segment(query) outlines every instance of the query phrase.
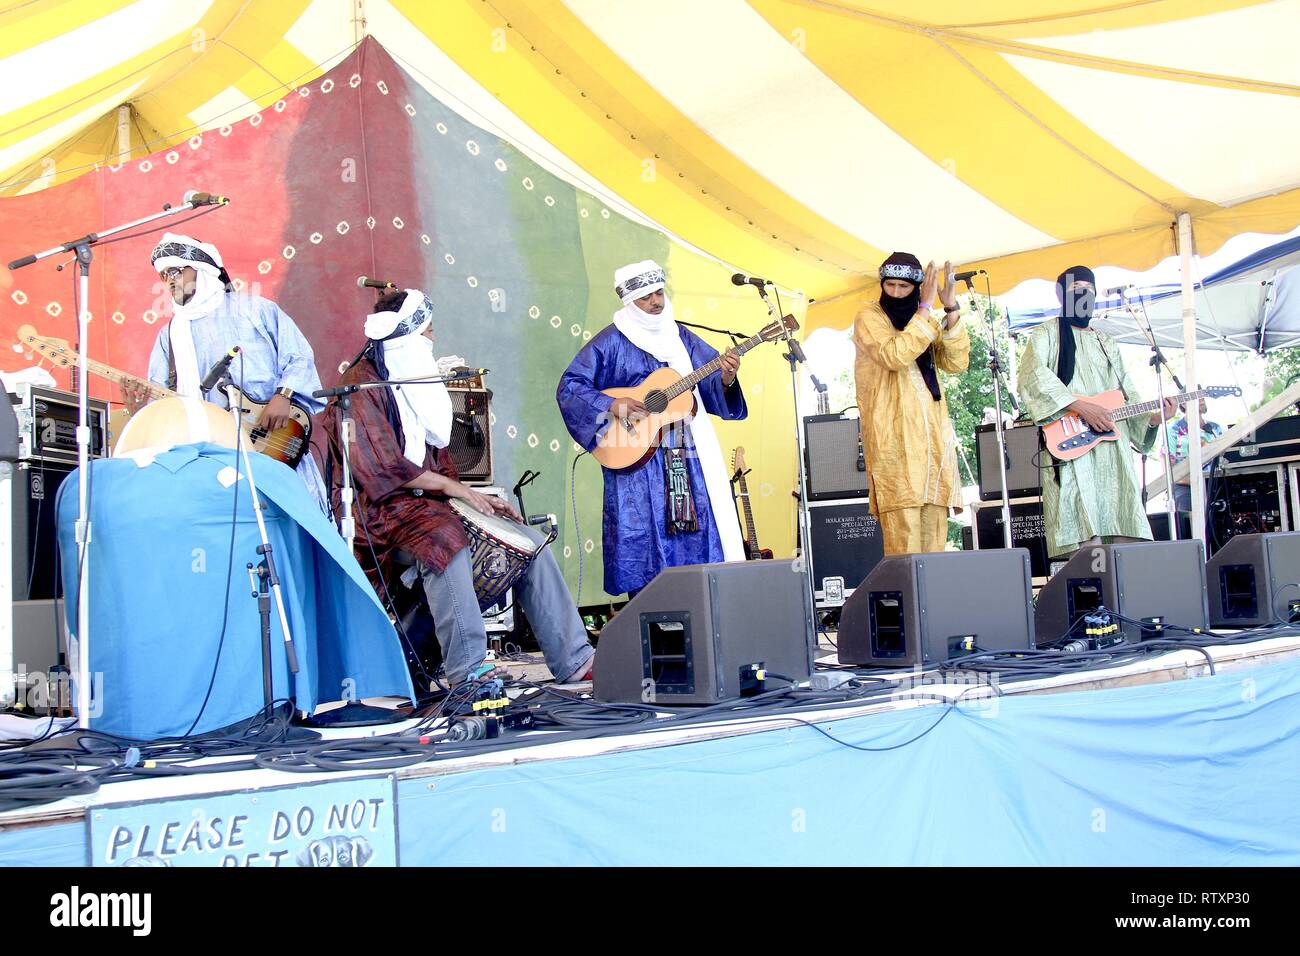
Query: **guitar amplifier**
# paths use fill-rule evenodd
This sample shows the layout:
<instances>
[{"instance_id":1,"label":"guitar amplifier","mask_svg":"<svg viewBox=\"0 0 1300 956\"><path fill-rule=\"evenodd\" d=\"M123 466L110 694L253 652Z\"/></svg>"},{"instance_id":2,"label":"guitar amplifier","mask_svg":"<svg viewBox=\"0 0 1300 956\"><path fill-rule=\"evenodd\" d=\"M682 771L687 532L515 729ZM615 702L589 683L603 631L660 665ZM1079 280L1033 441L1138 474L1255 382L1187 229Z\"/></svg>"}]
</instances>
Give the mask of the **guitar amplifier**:
<instances>
[{"instance_id":1,"label":"guitar amplifier","mask_svg":"<svg viewBox=\"0 0 1300 956\"><path fill-rule=\"evenodd\" d=\"M1012 548L1024 548L1029 552L1031 575L1036 583L1045 582L1050 575L1050 564L1046 540L1042 501L1037 497L1026 497L1009 501L1012 527ZM972 550L1004 549L1005 544L1000 498L996 501L972 503Z\"/></svg>"},{"instance_id":2,"label":"guitar amplifier","mask_svg":"<svg viewBox=\"0 0 1300 956\"><path fill-rule=\"evenodd\" d=\"M453 421L449 449L462 482L469 485L491 485L493 480L493 467L490 414L491 391L484 388L464 388L448 387L453 409Z\"/></svg>"},{"instance_id":3,"label":"guitar amplifier","mask_svg":"<svg viewBox=\"0 0 1300 956\"><path fill-rule=\"evenodd\" d=\"M808 416L804 418L806 460L805 465L809 501L854 498L865 498L868 494L868 478L864 459L859 418L841 414Z\"/></svg>"},{"instance_id":4,"label":"guitar amplifier","mask_svg":"<svg viewBox=\"0 0 1300 956\"><path fill-rule=\"evenodd\" d=\"M17 413L19 432L19 459L24 460L37 460L75 464L79 461L76 434L79 419L79 395L46 387L23 384L18 386ZM109 405L105 400L88 399L88 413L91 432L91 458L103 457L108 454Z\"/></svg>"},{"instance_id":5,"label":"guitar amplifier","mask_svg":"<svg viewBox=\"0 0 1300 956\"><path fill-rule=\"evenodd\" d=\"M811 543L810 556L817 609L840 606L884 557L883 535L877 520L870 512L869 500L863 498L845 500L809 502L809 518Z\"/></svg>"},{"instance_id":6,"label":"guitar amplifier","mask_svg":"<svg viewBox=\"0 0 1300 956\"><path fill-rule=\"evenodd\" d=\"M1004 428L1007 458L1007 475L1010 498L1032 497L1041 494L1041 475L1037 457L1040 450L1039 429L1031 423ZM997 459L998 447L995 424L985 424L976 427L978 480L981 500L1000 500L1002 492L1000 471Z\"/></svg>"}]
</instances>

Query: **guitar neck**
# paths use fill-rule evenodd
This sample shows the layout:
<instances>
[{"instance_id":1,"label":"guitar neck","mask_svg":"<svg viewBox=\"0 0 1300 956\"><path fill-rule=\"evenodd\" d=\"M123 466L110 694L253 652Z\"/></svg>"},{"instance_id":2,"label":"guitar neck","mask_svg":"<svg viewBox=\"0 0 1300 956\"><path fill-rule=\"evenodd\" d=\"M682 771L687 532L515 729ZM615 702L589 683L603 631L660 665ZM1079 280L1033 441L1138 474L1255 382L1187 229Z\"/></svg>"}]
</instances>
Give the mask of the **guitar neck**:
<instances>
[{"instance_id":1,"label":"guitar neck","mask_svg":"<svg viewBox=\"0 0 1300 956\"><path fill-rule=\"evenodd\" d=\"M1160 409L1160 400L1144 402L1121 406L1110 412L1111 421L1118 421L1138 416L1142 414L1152 414ZM1207 391L1203 389L1192 391L1166 397L1166 401L1174 401L1181 405L1188 401L1197 400L1207 396Z\"/></svg>"},{"instance_id":2,"label":"guitar neck","mask_svg":"<svg viewBox=\"0 0 1300 956\"><path fill-rule=\"evenodd\" d=\"M128 383L142 385L147 389L151 397L155 399L175 396L177 393L153 382L127 373L116 368L94 360L90 360L85 363L88 372L97 376L116 383L120 385ZM70 371L80 364L80 359L74 352L63 355L71 360ZM74 384L77 378L73 376Z\"/></svg>"},{"instance_id":3,"label":"guitar neck","mask_svg":"<svg viewBox=\"0 0 1300 956\"><path fill-rule=\"evenodd\" d=\"M752 511L750 504L746 480L742 473L738 478L738 494L741 499L746 526L746 538L752 553L757 554L759 549Z\"/></svg>"},{"instance_id":4,"label":"guitar neck","mask_svg":"<svg viewBox=\"0 0 1300 956\"><path fill-rule=\"evenodd\" d=\"M669 400L693 389L697 384L722 367L722 355L698 368L664 391ZM738 354L742 355L759 344L763 341L762 333L759 333L734 348Z\"/></svg>"}]
</instances>

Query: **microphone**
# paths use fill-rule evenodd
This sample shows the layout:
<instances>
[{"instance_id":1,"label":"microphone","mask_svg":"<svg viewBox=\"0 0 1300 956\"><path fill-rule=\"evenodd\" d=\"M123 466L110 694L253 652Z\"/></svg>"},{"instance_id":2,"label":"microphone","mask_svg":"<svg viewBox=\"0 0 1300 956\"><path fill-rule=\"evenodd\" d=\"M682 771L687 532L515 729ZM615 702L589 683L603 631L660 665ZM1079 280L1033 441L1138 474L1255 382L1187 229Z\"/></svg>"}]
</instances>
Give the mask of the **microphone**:
<instances>
[{"instance_id":1,"label":"microphone","mask_svg":"<svg viewBox=\"0 0 1300 956\"><path fill-rule=\"evenodd\" d=\"M1110 288L1105 290L1106 296L1121 295L1126 291L1136 287L1131 283L1129 284Z\"/></svg>"},{"instance_id":2,"label":"microphone","mask_svg":"<svg viewBox=\"0 0 1300 956\"><path fill-rule=\"evenodd\" d=\"M226 197L195 190L188 190L183 197L183 202L193 206L214 205L225 205L230 203L230 200Z\"/></svg>"},{"instance_id":3,"label":"microphone","mask_svg":"<svg viewBox=\"0 0 1300 956\"><path fill-rule=\"evenodd\" d=\"M209 371L200 384L200 392L205 393L214 388L220 379L225 375L233 360L241 351L240 346L233 346Z\"/></svg>"},{"instance_id":4,"label":"microphone","mask_svg":"<svg viewBox=\"0 0 1300 956\"><path fill-rule=\"evenodd\" d=\"M370 278L365 276L361 276L357 278L357 283L358 288L373 288L383 290L388 290L397 289L397 286L392 282Z\"/></svg>"},{"instance_id":5,"label":"microphone","mask_svg":"<svg viewBox=\"0 0 1300 956\"><path fill-rule=\"evenodd\" d=\"M789 347L790 352L794 357L797 362L807 364L807 360L800 343L792 337L785 341Z\"/></svg>"},{"instance_id":6,"label":"microphone","mask_svg":"<svg viewBox=\"0 0 1300 956\"><path fill-rule=\"evenodd\" d=\"M732 274L731 281L735 286L752 285L762 290L765 286L772 284L769 281L758 277L747 276L742 273Z\"/></svg>"},{"instance_id":7,"label":"microphone","mask_svg":"<svg viewBox=\"0 0 1300 956\"><path fill-rule=\"evenodd\" d=\"M986 269L978 269L976 270L966 271L955 273L954 277L954 281L964 281L968 283L977 275L987 275Z\"/></svg>"},{"instance_id":8,"label":"microphone","mask_svg":"<svg viewBox=\"0 0 1300 956\"><path fill-rule=\"evenodd\" d=\"M530 526L539 526L549 523L553 525L558 524L557 517L553 514L535 514L527 516L526 523Z\"/></svg>"}]
</instances>

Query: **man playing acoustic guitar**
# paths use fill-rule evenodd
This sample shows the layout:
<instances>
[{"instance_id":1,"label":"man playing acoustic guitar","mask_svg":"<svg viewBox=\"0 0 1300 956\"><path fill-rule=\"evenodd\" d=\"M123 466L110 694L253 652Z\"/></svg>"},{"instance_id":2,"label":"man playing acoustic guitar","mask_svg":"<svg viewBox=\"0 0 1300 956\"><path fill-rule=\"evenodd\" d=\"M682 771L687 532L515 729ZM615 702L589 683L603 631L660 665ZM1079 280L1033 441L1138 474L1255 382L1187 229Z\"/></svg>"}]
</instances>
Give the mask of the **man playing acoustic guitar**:
<instances>
[{"instance_id":1,"label":"man playing acoustic guitar","mask_svg":"<svg viewBox=\"0 0 1300 956\"><path fill-rule=\"evenodd\" d=\"M1028 413L1039 426L1074 411L1095 432L1114 432L1117 426L1107 409L1085 397L1119 388L1130 402L1138 401L1114 338L1090 327L1096 290L1093 272L1085 266L1073 266L1057 278L1056 291L1063 310L1057 322L1046 321L1030 334L1019 365L1018 393ZM1071 461L1056 461L1045 451L1041 453L1043 507L1047 548L1051 557L1068 556L1085 545L1152 539L1130 445L1145 453L1153 449L1159 434L1160 412L1119 422L1121 441L1103 441L1087 453ZM1171 418L1177 406L1167 401L1166 415Z\"/></svg>"},{"instance_id":2,"label":"man playing acoustic guitar","mask_svg":"<svg viewBox=\"0 0 1300 956\"><path fill-rule=\"evenodd\" d=\"M610 595L637 593L665 567L745 559L743 541L730 493L729 476L709 414L726 419L745 419L748 410L737 376L741 357L734 349L721 356L721 370L698 382L696 414L689 424L672 426L647 461L619 470L604 469L604 588ZM624 304L608 326L579 351L560 380L556 397L567 428L576 442L591 452L608 428L648 413L644 405L633 398L612 399L601 390L634 386L665 364L684 377L719 357L717 351L674 320L672 306L665 292L665 273L654 261L642 261L615 271L615 291Z\"/></svg>"}]
</instances>

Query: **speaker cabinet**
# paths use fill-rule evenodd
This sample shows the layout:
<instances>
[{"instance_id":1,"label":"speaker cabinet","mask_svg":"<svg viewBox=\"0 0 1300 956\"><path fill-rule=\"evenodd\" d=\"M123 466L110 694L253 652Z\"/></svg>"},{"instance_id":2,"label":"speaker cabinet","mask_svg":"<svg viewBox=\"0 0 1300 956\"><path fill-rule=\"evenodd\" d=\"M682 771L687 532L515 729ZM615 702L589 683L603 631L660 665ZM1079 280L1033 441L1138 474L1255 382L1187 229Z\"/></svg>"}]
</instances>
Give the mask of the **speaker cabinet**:
<instances>
[{"instance_id":1,"label":"speaker cabinet","mask_svg":"<svg viewBox=\"0 0 1300 956\"><path fill-rule=\"evenodd\" d=\"M804 417L806 462L805 462L809 501L866 497L869 490L859 419L845 415L818 415Z\"/></svg>"},{"instance_id":2,"label":"speaker cabinet","mask_svg":"<svg viewBox=\"0 0 1300 956\"><path fill-rule=\"evenodd\" d=\"M1046 583L1050 568L1041 498L1009 500L1012 528L1012 546L1027 549L1030 553L1032 573L1036 583ZM1005 540L1000 499L995 501L972 503L972 550L1003 549Z\"/></svg>"},{"instance_id":3,"label":"speaker cabinet","mask_svg":"<svg viewBox=\"0 0 1300 956\"><path fill-rule=\"evenodd\" d=\"M811 539L810 554L817 608L840 607L884 556L883 534L866 497L846 500L810 502L808 507Z\"/></svg>"},{"instance_id":4,"label":"speaker cabinet","mask_svg":"<svg viewBox=\"0 0 1300 956\"><path fill-rule=\"evenodd\" d=\"M668 706L706 704L739 697L756 690L755 672L758 668L796 681L808 679L812 670L815 640L806 573L788 559L666 568L612 618L600 633L595 657L593 695L600 701L636 703L658 702Z\"/></svg>"},{"instance_id":5,"label":"speaker cabinet","mask_svg":"<svg viewBox=\"0 0 1300 956\"><path fill-rule=\"evenodd\" d=\"M1007 474L1010 498L1034 497L1041 494L1041 476L1037 456L1040 449L1039 429L1031 424L1004 428L1007 462ZM988 501L1002 498L1001 473L997 459L998 449L995 423L976 426L978 480L981 500Z\"/></svg>"},{"instance_id":6,"label":"speaker cabinet","mask_svg":"<svg viewBox=\"0 0 1300 956\"><path fill-rule=\"evenodd\" d=\"M1217 628L1244 628L1281 622L1293 623L1300 620L1300 532L1236 535L1211 558L1205 567L1211 625Z\"/></svg>"},{"instance_id":7,"label":"speaker cabinet","mask_svg":"<svg viewBox=\"0 0 1300 956\"><path fill-rule=\"evenodd\" d=\"M1166 542L1146 542L1089 546L1080 550L1056 573L1039 594L1035 614L1037 639L1042 647L1076 635L1083 616L1101 606L1134 622L1120 624L1126 643L1136 643L1158 635L1156 617L1165 625L1208 629L1206 570L1201 543L1195 539Z\"/></svg>"},{"instance_id":8,"label":"speaker cabinet","mask_svg":"<svg viewBox=\"0 0 1300 956\"><path fill-rule=\"evenodd\" d=\"M977 552L950 551L885 557L853 594L842 611L837 642L840 664L897 667L929 666L982 650L1025 650L1034 647L1030 555L1024 548Z\"/></svg>"},{"instance_id":9,"label":"speaker cabinet","mask_svg":"<svg viewBox=\"0 0 1300 956\"><path fill-rule=\"evenodd\" d=\"M491 485L493 481L493 465L490 418L491 391L486 389L460 388L448 387L453 409L452 431L448 447L462 482L473 485Z\"/></svg>"}]
</instances>

